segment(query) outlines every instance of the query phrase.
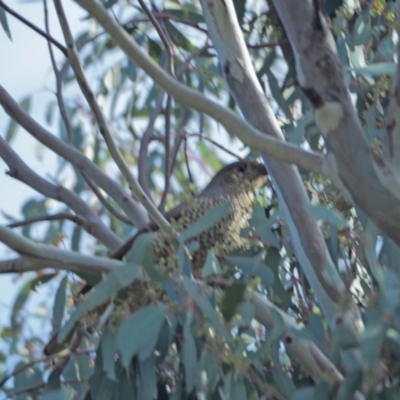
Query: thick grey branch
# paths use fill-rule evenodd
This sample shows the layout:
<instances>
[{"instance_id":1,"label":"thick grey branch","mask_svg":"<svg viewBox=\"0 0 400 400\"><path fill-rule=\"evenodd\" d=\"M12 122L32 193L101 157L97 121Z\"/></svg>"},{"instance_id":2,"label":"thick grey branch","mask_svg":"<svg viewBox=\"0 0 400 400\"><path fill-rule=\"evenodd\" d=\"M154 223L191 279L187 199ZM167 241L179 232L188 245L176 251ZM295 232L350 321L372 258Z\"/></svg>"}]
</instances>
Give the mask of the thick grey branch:
<instances>
[{"instance_id":1,"label":"thick grey branch","mask_svg":"<svg viewBox=\"0 0 400 400\"><path fill-rule=\"evenodd\" d=\"M55 248L37 243L22 236L15 232L11 229L0 225L0 241L21 255L22 257L0 262L0 273L21 272L51 268L76 272L85 272L97 274L106 273L125 264L118 260L103 257L89 256L82 255L76 252L59 250Z\"/></svg>"},{"instance_id":2,"label":"thick grey branch","mask_svg":"<svg viewBox=\"0 0 400 400\"><path fill-rule=\"evenodd\" d=\"M390 97L390 102L388 115L386 121L386 139L384 147L385 153L385 162L387 162L395 175L400 176L400 63L397 62L396 74L393 78L392 87ZM397 44L397 59L400 60L400 41ZM400 2L398 2L397 11L397 16L400 17ZM400 26L398 23L397 33L400 35Z\"/></svg>"},{"instance_id":3,"label":"thick grey branch","mask_svg":"<svg viewBox=\"0 0 400 400\"><path fill-rule=\"evenodd\" d=\"M80 63L78 53L60 0L54 0L61 27L67 44L68 58L77 80L77 82L89 105L95 117L99 127L100 132L104 138L111 155L113 159L126 179L132 191L148 212L152 218L163 231L171 232L171 228L168 222L148 197L130 171L113 139L102 111L87 81L82 67Z\"/></svg>"},{"instance_id":4,"label":"thick grey branch","mask_svg":"<svg viewBox=\"0 0 400 400\"><path fill-rule=\"evenodd\" d=\"M315 109L315 120L325 139L328 150L328 160L337 172L337 180L348 192L354 201L382 231L390 237L396 244L400 246L400 231L398 223L398 215L400 215L400 184L396 175L384 164L384 160L375 157L365 136L344 81L340 64L336 54L335 42L323 16L315 7L315 2L311 0L272 0L275 6L292 46L295 57L298 81Z\"/></svg>"},{"instance_id":5,"label":"thick grey branch","mask_svg":"<svg viewBox=\"0 0 400 400\"><path fill-rule=\"evenodd\" d=\"M265 153L263 158L279 198L280 209L287 224L290 232L294 251L307 278L318 299L322 309L331 326L335 326L337 318L343 311L341 306L344 296L348 296L346 288L340 278L327 250L324 239L315 219L309 213L310 202L299 174L297 168L279 161ZM232 0L227 0L223 3L217 0L201 0L203 11L210 35L217 52L231 91L244 116L252 125L283 142L284 138L278 123L271 108L268 103L254 70L235 12Z\"/></svg>"},{"instance_id":6,"label":"thick grey branch","mask_svg":"<svg viewBox=\"0 0 400 400\"><path fill-rule=\"evenodd\" d=\"M77 194L62 186L57 186L49 182L37 174L30 168L23 161L6 142L1 136L0 139L0 156L10 168L9 175L23 182L45 196L59 201L64 203L72 209L77 215L82 217L81 226L89 233L110 249L116 249L122 244L122 240L116 235L105 225L101 219Z\"/></svg>"},{"instance_id":7,"label":"thick grey branch","mask_svg":"<svg viewBox=\"0 0 400 400\"><path fill-rule=\"evenodd\" d=\"M141 208L123 189L119 184L105 174L91 161L80 152L72 146L62 141L41 126L20 107L0 84L0 103L8 115L16 121L34 137L39 141L76 167L78 170L83 171L100 187L113 198L132 220L138 228L143 227L148 221Z\"/></svg>"},{"instance_id":8,"label":"thick grey branch","mask_svg":"<svg viewBox=\"0 0 400 400\"><path fill-rule=\"evenodd\" d=\"M182 103L200 112L204 112L218 121L233 135L238 137L251 148L291 164L295 164L309 171L329 174L329 165L324 162L324 158L319 153L309 152L291 144L266 136L232 111L206 98L199 93L186 87L171 76L149 58L140 48L129 34L109 16L104 8L97 2L93 0L77 0L103 27L111 36L125 53L150 75L156 83Z\"/></svg>"}]
</instances>

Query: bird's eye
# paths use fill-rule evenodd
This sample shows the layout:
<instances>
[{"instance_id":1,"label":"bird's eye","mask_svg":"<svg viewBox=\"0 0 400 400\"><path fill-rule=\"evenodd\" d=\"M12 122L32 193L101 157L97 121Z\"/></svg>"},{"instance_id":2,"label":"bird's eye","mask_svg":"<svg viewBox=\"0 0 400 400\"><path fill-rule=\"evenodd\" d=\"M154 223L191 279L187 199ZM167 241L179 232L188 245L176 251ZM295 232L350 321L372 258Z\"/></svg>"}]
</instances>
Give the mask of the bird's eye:
<instances>
[{"instance_id":1,"label":"bird's eye","mask_svg":"<svg viewBox=\"0 0 400 400\"><path fill-rule=\"evenodd\" d=\"M237 172L241 172L240 173L245 171L247 169L247 165L245 164L238 164L240 165L236 166L236 168L235 168Z\"/></svg>"}]
</instances>

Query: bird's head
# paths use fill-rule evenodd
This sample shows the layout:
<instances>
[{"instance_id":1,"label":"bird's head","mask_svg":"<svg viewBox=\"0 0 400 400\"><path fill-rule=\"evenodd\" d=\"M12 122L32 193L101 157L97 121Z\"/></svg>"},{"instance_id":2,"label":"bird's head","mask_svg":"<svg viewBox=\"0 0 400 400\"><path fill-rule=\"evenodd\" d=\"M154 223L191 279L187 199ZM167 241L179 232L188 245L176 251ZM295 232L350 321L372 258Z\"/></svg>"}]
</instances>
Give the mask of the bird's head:
<instances>
[{"instance_id":1,"label":"bird's head","mask_svg":"<svg viewBox=\"0 0 400 400\"><path fill-rule=\"evenodd\" d=\"M267 180L267 172L264 165L253 160L243 160L228 165L221 169L214 177L207 186L201 193L202 196L215 196L226 193L236 193L241 192L244 190L254 190L259 188L265 184Z\"/></svg>"}]
</instances>

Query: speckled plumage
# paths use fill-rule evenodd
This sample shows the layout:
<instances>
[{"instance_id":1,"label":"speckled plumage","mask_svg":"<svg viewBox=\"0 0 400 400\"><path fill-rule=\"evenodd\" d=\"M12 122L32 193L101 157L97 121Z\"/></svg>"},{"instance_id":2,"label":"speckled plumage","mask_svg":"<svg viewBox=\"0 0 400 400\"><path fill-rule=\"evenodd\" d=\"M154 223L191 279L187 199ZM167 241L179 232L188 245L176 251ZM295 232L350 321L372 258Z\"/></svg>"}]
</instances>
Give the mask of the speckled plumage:
<instances>
[{"instance_id":1,"label":"speckled plumage","mask_svg":"<svg viewBox=\"0 0 400 400\"><path fill-rule=\"evenodd\" d=\"M265 184L267 177L266 171L263 165L253 161L244 160L228 165L218 172L202 192L189 201L179 205L166 214L166 218L172 222L178 231L183 231L204 215L207 211L222 203L229 202L231 212L214 225L199 235L196 239L199 243L199 248L192 254L192 270L196 276L201 269L205 261L208 250L216 249L219 258L233 251L248 248L249 241L240 236L240 231L248 225L248 220L251 216L255 197L254 190ZM167 259L171 252L171 242L164 234L159 233L153 244L154 248L155 261L160 262L162 258ZM138 235L151 231L157 231L158 227L154 224L149 224L148 226L130 239L111 256L120 259L129 251ZM64 349L67 343L71 340L74 331L71 332L67 339L62 343L58 343L55 334L43 351L46 355L54 354ZM82 289L81 294L85 293L92 287L88 284ZM143 296L143 292L139 290L139 296ZM136 286L143 283L135 282Z\"/></svg>"},{"instance_id":2,"label":"speckled plumage","mask_svg":"<svg viewBox=\"0 0 400 400\"><path fill-rule=\"evenodd\" d=\"M201 193L189 201L181 204L166 214L166 218L170 221L174 220L174 226L177 231L183 231L189 227L209 210L222 203L229 202L231 212L197 237L199 248L192 255L192 268L194 272L202 268L209 250L217 250L218 259L233 251L246 249L249 244L248 240L240 236L241 229L248 227L248 221L251 216L255 197L254 190L265 184L267 177L265 168L262 164L249 160L244 160L228 165L220 170ZM156 263L161 259L167 258L170 253L170 240L161 232L154 244L154 254ZM130 249L137 235L136 235L115 253L115 257L120 258ZM154 231L158 229L155 224L150 224L144 231Z\"/></svg>"}]
</instances>

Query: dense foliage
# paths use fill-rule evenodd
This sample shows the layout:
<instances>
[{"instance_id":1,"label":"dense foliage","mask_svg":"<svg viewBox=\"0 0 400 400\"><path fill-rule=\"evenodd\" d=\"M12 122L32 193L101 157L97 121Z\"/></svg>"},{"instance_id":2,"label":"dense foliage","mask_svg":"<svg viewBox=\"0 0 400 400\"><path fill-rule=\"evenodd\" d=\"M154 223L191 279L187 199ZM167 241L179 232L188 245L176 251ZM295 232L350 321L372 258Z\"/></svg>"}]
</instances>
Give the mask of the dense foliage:
<instances>
[{"instance_id":1,"label":"dense foliage","mask_svg":"<svg viewBox=\"0 0 400 400\"><path fill-rule=\"evenodd\" d=\"M362 315L365 331L357 337L344 326L331 330L294 251L272 180L260 191L249 229L242 234L253 236L254 248L245 254L234 254L221 266L210 252L202 273L203 283L190 279L190 263L181 240L176 247L176 270L162 272L145 256L151 252L146 235L136 245L123 266L106 275L93 292L79 297L82 280L99 280L76 268L66 272L49 268L23 275L25 283L15 300L11 319L1 332L3 368L1 390L7 397L22 399L267 399L352 398L357 390L372 400L398 398L400 355L399 315L400 255L398 247L375 227L369 218L328 177L299 170L311 202L310 213L318 220L331 258ZM258 157L256 149L250 150L229 134L216 121L167 95L136 63L128 59L111 37L88 15L87 29L74 38L82 65L118 150L146 193L163 212L198 192L218 169L237 156ZM344 78L372 150L379 156L385 133L385 117L392 76L396 69L396 3L384 0L351 2L322 1L322 10L334 35ZM105 7L153 60L189 87L239 113L207 31L201 7L197 2L156 2L143 9L142 2L102 0ZM235 10L257 75L288 142L325 154L325 141L315 123L313 109L298 82L292 49L272 3L234 0ZM56 53L57 95L46 109L47 122L58 121L57 137L79 151L130 193L125 174L116 166L110 146L104 138L92 109L85 100L70 62ZM39 194L25 201L22 211L27 222L20 226L20 233L33 241L106 258L110 250L71 216L76 214L62 196L55 202L37 188ZM112 194L100 189L90 175L60 155L45 180L68 189L85 201L117 236L127 240L136 228ZM55 288L53 308L43 317L62 338L66 338L75 326L79 328L67 351L54 359L42 354L49 336L23 331L28 315L21 311L40 284ZM318 381L285 346L288 337L298 339L301 347L313 341L345 377L338 383L329 375ZM274 325L268 329L259 318L261 305L254 302L254 292L269 300L298 325L288 330L279 311L271 311ZM20 131L14 120L2 135L10 147ZM32 218L39 218L43 234L39 238L32 230ZM151 280L145 284L137 281L141 263ZM20 105L28 112L34 95L21 99ZM7 33L6 14L0 3L0 18ZM18 355L18 364L10 369L9 358Z\"/></svg>"}]
</instances>

